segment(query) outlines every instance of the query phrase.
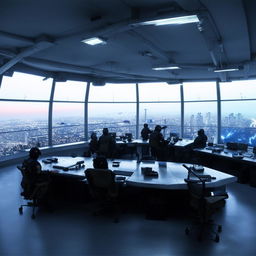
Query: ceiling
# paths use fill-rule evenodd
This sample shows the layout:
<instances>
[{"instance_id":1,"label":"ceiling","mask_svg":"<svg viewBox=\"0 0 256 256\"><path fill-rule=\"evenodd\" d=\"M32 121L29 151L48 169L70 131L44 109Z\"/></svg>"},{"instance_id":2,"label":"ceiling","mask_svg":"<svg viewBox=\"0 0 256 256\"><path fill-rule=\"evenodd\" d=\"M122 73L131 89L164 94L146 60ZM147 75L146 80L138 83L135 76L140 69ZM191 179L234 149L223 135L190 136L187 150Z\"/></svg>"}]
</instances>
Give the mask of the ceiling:
<instances>
[{"instance_id":1,"label":"ceiling","mask_svg":"<svg viewBox=\"0 0 256 256\"><path fill-rule=\"evenodd\" d=\"M125 82L134 82L165 81L171 83L177 83L183 81L208 80L216 80L225 81L256 78L256 13L256 0L110 0L9 0L1 0L0 15L0 75L12 75L13 71L21 71L55 78L60 81L66 79L91 81L99 85L108 82L120 83ZM181 25L152 26L133 26L142 21L183 15L197 15L201 22ZM106 39L107 44L91 46L80 42L84 39L99 36ZM153 67L169 65L180 66L178 70L152 70ZM237 68L239 71L215 73L214 69Z\"/></svg>"}]
</instances>

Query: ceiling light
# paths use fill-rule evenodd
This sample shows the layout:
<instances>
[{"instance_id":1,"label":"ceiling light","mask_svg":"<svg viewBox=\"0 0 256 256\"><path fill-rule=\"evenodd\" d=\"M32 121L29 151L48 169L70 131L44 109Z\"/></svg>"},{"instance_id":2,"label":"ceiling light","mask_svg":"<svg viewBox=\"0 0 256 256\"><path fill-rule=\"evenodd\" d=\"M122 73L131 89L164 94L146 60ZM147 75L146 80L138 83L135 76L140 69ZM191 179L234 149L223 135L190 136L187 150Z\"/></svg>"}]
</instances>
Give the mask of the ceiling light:
<instances>
[{"instance_id":1,"label":"ceiling light","mask_svg":"<svg viewBox=\"0 0 256 256\"><path fill-rule=\"evenodd\" d=\"M102 44L106 44L106 41L98 37L93 37L91 38L82 40L81 42L85 43L89 45L95 45Z\"/></svg>"},{"instance_id":2,"label":"ceiling light","mask_svg":"<svg viewBox=\"0 0 256 256\"><path fill-rule=\"evenodd\" d=\"M227 68L225 69L215 69L214 72L226 72L239 71L239 69L237 68Z\"/></svg>"},{"instance_id":3,"label":"ceiling light","mask_svg":"<svg viewBox=\"0 0 256 256\"><path fill-rule=\"evenodd\" d=\"M180 67L176 66L166 66L162 67L155 67L151 69L158 71L165 70L171 70L180 69Z\"/></svg>"},{"instance_id":4,"label":"ceiling light","mask_svg":"<svg viewBox=\"0 0 256 256\"><path fill-rule=\"evenodd\" d=\"M142 22L141 22L136 25L153 25L157 26L164 25L176 25L192 23L198 23L199 21L198 16L196 15L190 15L188 16L184 16L176 17L161 19L154 20Z\"/></svg>"}]
</instances>

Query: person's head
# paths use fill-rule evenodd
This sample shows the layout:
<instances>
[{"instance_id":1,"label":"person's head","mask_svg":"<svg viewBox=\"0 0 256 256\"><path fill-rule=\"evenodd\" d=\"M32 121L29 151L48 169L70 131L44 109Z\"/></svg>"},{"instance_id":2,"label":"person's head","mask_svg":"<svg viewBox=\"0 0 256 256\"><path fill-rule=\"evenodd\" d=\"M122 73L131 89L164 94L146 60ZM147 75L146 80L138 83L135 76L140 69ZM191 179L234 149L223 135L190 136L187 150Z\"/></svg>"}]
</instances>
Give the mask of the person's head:
<instances>
[{"instance_id":1,"label":"person's head","mask_svg":"<svg viewBox=\"0 0 256 256\"><path fill-rule=\"evenodd\" d=\"M103 128L103 135L108 135L109 133L108 128Z\"/></svg>"},{"instance_id":2,"label":"person's head","mask_svg":"<svg viewBox=\"0 0 256 256\"><path fill-rule=\"evenodd\" d=\"M204 135L204 129L200 129L199 131L198 129L198 136L203 135Z\"/></svg>"},{"instance_id":3,"label":"person's head","mask_svg":"<svg viewBox=\"0 0 256 256\"><path fill-rule=\"evenodd\" d=\"M160 132L162 128L161 127L160 125L156 125L155 127L155 131Z\"/></svg>"},{"instance_id":4,"label":"person's head","mask_svg":"<svg viewBox=\"0 0 256 256\"><path fill-rule=\"evenodd\" d=\"M97 139L97 136L95 132L92 132L91 135L91 139Z\"/></svg>"},{"instance_id":5,"label":"person's head","mask_svg":"<svg viewBox=\"0 0 256 256\"><path fill-rule=\"evenodd\" d=\"M39 148L35 147L32 147L29 152L29 157L33 159L38 159L38 158L41 154L41 150L40 152Z\"/></svg>"},{"instance_id":6,"label":"person's head","mask_svg":"<svg viewBox=\"0 0 256 256\"><path fill-rule=\"evenodd\" d=\"M146 122L144 125L144 128L148 128L148 124Z\"/></svg>"},{"instance_id":7,"label":"person's head","mask_svg":"<svg viewBox=\"0 0 256 256\"><path fill-rule=\"evenodd\" d=\"M107 159L103 156L97 156L97 157L93 159L93 167L96 169L108 169L108 164Z\"/></svg>"}]
</instances>

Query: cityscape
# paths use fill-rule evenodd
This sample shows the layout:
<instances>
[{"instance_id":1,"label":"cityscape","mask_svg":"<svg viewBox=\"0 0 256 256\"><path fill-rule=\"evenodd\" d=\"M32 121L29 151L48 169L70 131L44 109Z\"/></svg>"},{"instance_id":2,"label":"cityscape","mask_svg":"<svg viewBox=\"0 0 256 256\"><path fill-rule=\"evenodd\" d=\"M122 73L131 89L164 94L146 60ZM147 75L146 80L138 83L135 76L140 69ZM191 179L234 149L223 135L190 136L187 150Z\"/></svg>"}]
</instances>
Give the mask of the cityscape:
<instances>
[{"instance_id":1,"label":"cityscape","mask_svg":"<svg viewBox=\"0 0 256 256\"><path fill-rule=\"evenodd\" d=\"M21 124L21 120L2 120L0 132L0 157L12 155L21 152L34 146L43 147L48 146L48 127L47 120L29 120L24 119ZM256 146L256 121L245 117L240 113L231 113L222 117L222 124L221 137L222 143L231 142L238 142L248 144L252 146ZM58 145L63 144L80 142L85 140L84 133L83 119L80 117L65 118L54 120L52 132L52 137L53 145ZM185 117L184 126L184 138L193 139L196 137L198 129L203 128L208 138L208 142L217 143L217 117L210 112L203 113L199 112ZM88 138L93 131L100 137L103 127L108 127L110 132L114 132L118 136L126 135L124 133L132 133L135 139L136 129L135 117L130 119L122 120L112 117L98 118L90 118L88 126ZM154 116L150 117L148 114L146 121L145 117L141 120L139 129L141 130L145 121L149 124L150 129L154 129L156 124L168 127L161 131L166 139L170 133L176 133L180 136L180 117L165 118L158 119Z\"/></svg>"}]
</instances>

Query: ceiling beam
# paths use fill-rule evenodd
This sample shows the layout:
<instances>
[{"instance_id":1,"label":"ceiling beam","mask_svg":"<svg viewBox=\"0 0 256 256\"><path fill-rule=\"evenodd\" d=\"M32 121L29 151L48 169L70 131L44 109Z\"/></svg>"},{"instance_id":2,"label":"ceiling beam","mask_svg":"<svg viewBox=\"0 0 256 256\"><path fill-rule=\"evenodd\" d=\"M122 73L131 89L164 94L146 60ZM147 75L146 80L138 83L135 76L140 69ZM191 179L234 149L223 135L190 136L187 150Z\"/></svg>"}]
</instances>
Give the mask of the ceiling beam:
<instances>
[{"instance_id":1,"label":"ceiling beam","mask_svg":"<svg viewBox=\"0 0 256 256\"><path fill-rule=\"evenodd\" d=\"M13 40L19 41L21 42L29 45L34 44L34 40L26 37L21 36L14 34L1 31L0 32L0 37L1 37Z\"/></svg>"},{"instance_id":2,"label":"ceiling beam","mask_svg":"<svg viewBox=\"0 0 256 256\"><path fill-rule=\"evenodd\" d=\"M0 67L0 75L7 71L16 64L26 57L27 57L34 54L35 53L50 47L54 44L53 43L49 41L45 41L43 40L35 43L33 46L26 48L19 53L6 63Z\"/></svg>"}]
</instances>

